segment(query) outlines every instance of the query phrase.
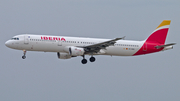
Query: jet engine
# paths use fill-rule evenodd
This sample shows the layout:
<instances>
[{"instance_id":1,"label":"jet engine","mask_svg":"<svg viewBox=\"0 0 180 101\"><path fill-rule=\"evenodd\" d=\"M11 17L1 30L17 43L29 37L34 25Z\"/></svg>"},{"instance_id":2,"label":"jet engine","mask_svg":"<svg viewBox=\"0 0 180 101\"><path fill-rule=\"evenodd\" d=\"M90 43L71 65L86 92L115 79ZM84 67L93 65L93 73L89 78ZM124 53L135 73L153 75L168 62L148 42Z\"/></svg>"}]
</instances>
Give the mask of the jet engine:
<instances>
[{"instance_id":1,"label":"jet engine","mask_svg":"<svg viewBox=\"0 0 180 101\"><path fill-rule=\"evenodd\" d=\"M59 59L70 59L72 57L67 53L63 53L57 52L57 55Z\"/></svg>"},{"instance_id":2,"label":"jet engine","mask_svg":"<svg viewBox=\"0 0 180 101\"><path fill-rule=\"evenodd\" d=\"M85 53L84 48L74 47L69 47L69 54L72 56L79 56L84 55L84 51Z\"/></svg>"},{"instance_id":3,"label":"jet engine","mask_svg":"<svg viewBox=\"0 0 180 101\"><path fill-rule=\"evenodd\" d=\"M84 55L85 51L84 52L84 48L82 48L71 46L66 47L64 48L64 52L69 53L69 55L73 57L74 56L80 56Z\"/></svg>"}]
</instances>

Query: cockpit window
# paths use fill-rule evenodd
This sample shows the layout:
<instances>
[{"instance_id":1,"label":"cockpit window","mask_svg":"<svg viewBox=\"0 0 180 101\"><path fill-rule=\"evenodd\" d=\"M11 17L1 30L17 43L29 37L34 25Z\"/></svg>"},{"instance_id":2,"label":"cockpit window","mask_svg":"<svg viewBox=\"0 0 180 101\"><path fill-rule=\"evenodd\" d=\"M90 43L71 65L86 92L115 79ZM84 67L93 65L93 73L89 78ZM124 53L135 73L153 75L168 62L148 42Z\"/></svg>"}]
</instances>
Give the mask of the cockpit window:
<instances>
[{"instance_id":1,"label":"cockpit window","mask_svg":"<svg viewBox=\"0 0 180 101\"><path fill-rule=\"evenodd\" d=\"M19 38L18 38L14 37L16 38L11 38L11 40L19 40Z\"/></svg>"}]
</instances>

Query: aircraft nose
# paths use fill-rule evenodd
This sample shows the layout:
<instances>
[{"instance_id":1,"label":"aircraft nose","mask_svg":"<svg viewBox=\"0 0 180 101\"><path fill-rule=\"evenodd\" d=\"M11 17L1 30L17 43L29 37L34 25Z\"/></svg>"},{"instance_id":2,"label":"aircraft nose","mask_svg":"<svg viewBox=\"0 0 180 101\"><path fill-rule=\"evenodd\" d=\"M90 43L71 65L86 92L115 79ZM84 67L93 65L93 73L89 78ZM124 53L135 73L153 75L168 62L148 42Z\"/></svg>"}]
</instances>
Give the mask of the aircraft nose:
<instances>
[{"instance_id":1,"label":"aircraft nose","mask_svg":"<svg viewBox=\"0 0 180 101\"><path fill-rule=\"evenodd\" d=\"M8 41L6 41L5 44L7 47L10 47L10 42Z\"/></svg>"}]
</instances>

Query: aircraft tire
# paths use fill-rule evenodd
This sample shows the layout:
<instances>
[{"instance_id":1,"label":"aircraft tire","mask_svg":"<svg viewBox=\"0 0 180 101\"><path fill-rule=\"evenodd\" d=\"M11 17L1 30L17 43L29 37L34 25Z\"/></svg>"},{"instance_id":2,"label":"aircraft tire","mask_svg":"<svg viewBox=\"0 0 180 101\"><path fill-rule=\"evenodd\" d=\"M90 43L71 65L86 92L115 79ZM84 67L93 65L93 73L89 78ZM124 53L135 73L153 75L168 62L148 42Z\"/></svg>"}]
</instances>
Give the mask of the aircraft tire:
<instances>
[{"instance_id":1,"label":"aircraft tire","mask_svg":"<svg viewBox=\"0 0 180 101\"><path fill-rule=\"evenodd\" d=\"M89 62L94 62L96 60L95 57L91 57L89 60L91 61Z\"/></svg>"},{"instance_id":2,"label":"aircraft tire","mask_svg":"<svg viewBox=\"0 0 180 101\"><path fill-rule=\"evenodd\" d=\"M82 59L81 63L82 61L82 64L86 64L87 62L87 60L86 59Z\"/></svg>"},{"instance_id":3,"label":"aircraft tire","mask_svg":"<svg viewBox=\"0 0 180 101\"><path fill-rule=\"evenodd\" d=\"M22 56L22 59L25 59L26 57L27 56Z\"/></svg>"}]
</instances>

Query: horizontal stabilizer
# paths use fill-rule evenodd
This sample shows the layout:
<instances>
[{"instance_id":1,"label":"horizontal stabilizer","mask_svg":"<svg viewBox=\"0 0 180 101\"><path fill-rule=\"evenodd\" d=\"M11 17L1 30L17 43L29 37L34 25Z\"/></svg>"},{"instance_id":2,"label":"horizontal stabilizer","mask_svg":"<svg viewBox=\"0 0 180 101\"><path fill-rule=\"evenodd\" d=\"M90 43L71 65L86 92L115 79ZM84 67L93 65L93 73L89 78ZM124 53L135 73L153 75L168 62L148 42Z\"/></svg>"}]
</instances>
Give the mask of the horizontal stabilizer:
<instances>
[{"instance_id":1,"label":"horizontal stabilizer","mask_svg":"<svg viewBox=\"0 0 180 101\"><path fill-rule=\"evenodd\" d=\"M176 44L177 43L173 43L164 45L156 46L154 46L158 49L165 47L171 46Z\"/></svg>"}]
</instances>

